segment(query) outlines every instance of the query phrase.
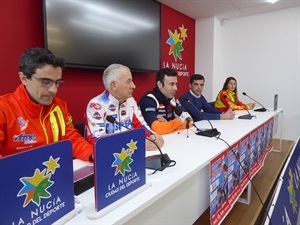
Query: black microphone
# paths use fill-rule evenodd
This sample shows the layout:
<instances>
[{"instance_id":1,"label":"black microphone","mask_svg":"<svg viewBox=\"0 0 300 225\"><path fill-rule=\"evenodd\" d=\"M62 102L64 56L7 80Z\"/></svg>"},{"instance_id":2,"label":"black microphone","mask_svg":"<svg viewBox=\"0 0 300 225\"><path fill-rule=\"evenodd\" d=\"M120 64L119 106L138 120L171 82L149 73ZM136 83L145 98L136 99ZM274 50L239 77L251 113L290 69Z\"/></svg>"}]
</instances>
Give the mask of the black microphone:
<instances>
[{"instance_id":1,"label":"black microphone","mask_svg":"<svg viewBox=\"0 0 300 225\"><path fill-rule=\"evenodd\" d=\"M191 123L196 129L197 131L200 130L194 123L192 120L189 114L188 114L184 108L185 107L180 106L176 106L174 110L175 114L180 117L184 114L182 113L187 113L185 114L189 115L189 117L188 117L185 119L187 123Z\"/></svg>"},{"instance_id":2,"label":"black microphone","mask_svg":"<svg viewBox=\"0 0 300 225\"><path fill-rule=\"evenodd\" d=\"M173 160L171 160L167 154L162 153L162 151L155 141L154 141L147 137L145 137L147 140L151 142L156 146L160 153L160 155L154 155L146 157L146 168L155 170L155 172L158 171L163 171L165 168L170 167L175 165L177 163ZM108 122L116 124L127 129L128 130L132 130L126 126L125 126L120 123L112 116L109 115L105 117Z\"/></svg>"},{"instance_id":3,"label":"black microphone","mask_svg":"<svg viewBox=\"0 0 300 225\"><path fill-rule=\"evenodd\" d=\"M210 124L211 128L212 129L204 129L206 130L197 129L198 132L196 134L201 136L212 137L217 136L221 133L215 128L214 128L212 124L208 118L198 109L197 108L190 100L188 97L185 97L184 100L186 103L193 105L191 106L194 107L205 119Z\"/></svg>"},{"instance_id":4,"label":"black microphone","mask_svg":"<svg viewBox=\"0 0 300 225\"><path fill-rule=\"evenodd\" d=\"M261 106L262 106L262 108L256 109L253 111L264 112L268 110L261 104L249 96L244 92L242 94L248 97Z\"/></svg>"},{"instance_id":5,"label":"black microphone","mask_svg":"<svg viewBox=\"0 0 300 225\"><path fill-rule=\"evenodd\" d=\"M243 92L243 96L244 95L251 99L261 106L263 108L258 109L254 109L255 112L264 112L268 110L261 104L257 101L252 98L248 95L247 96L246 92Z\"/></svg>"},{"instance_id":6,"label":"black microphone","mask_svg":"<svg viewBox=\"0 0 300 225\"><path fill-rule=\"evenodd\" d=\"M253 116L254 117L257 117L252 115L251 115L249 111L250 110L244 109L246 110L248 114L239 116L238 119L246 119L251 120ZM226 95L223 95L223 98L228 99Z\"/></svg>"}]
</instances>

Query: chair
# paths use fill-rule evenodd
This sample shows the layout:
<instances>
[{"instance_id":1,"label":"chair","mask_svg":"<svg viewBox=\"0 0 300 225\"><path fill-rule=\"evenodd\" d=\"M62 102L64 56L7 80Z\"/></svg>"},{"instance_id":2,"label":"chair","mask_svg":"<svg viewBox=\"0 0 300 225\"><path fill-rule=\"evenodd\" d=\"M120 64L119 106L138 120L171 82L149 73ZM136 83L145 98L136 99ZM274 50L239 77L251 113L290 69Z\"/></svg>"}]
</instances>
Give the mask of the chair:
<instances>
[{"instance_id":1,"label":"chair","mask_svg":"<svg viewBox=\"0 0 300 225\"><path fill-rule=\"evenodd\" d=\"M86 134L85 136L85 126L84 122L76 122L78 123L73 123L74 128L78 130L81 135L81 136L85 138Z\"/></svg>"},{"instance_id":2,"label":"chair","mask_svg":"<svg viewBox=\"0 0 300 225\"><path fill-rule=\"evenodd\" d=\"M214 107L215 101L211 101L213 102L208 102L208 104L214 108L216 107Z\"/></svg>"}]
</instances>

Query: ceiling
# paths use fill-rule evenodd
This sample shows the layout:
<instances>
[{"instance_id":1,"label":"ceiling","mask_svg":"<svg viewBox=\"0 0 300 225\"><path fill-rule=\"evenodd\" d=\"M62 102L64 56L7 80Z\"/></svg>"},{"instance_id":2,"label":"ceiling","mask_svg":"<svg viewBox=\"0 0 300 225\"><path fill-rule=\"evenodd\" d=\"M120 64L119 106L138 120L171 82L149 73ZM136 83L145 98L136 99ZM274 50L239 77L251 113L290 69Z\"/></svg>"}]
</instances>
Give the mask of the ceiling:
<instances>
[{"instance_id":1,"label":"ceiling","mask_svg":"<svg viewBox=\"0 0 300 225\"><path fill-rule=\"evenodd\" d=\"M160 2L188 16L195 19L199 19L212 16L216 17L221 20L250 15L283 9L286 8L300 6L300 0L280 0L275 3L268 3L267 0L157 0Z\"/></svg>"}]
</instances>

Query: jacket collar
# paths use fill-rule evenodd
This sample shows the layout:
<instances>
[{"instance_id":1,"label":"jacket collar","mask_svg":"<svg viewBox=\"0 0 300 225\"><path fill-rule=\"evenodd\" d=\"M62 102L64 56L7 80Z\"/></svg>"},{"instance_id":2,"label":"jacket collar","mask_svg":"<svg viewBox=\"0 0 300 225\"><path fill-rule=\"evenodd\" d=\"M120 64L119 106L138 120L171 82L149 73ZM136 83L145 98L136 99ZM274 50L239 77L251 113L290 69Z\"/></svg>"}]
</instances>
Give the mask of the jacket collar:
<instances>
[{"instance_id":1,"label":"jacket collar","mask_svg":"<svg viewBox=\"0 0 300 225\"><path fill-rule=\"evenodd\" d=\"M158 87L155 87L153 90L154 94L157 98L157 99L159 102L165 104L163 105L167 105L171 103L170 102L171 99L166 98L162 92L160 91Z\"/></svg>"},{"instance_id":2,"label":"jacket collar","mask_svg":"<svg viewBox=\"0 0 300 225\"><path fill-rule=\"evenodd\" d=\"M29 114L36 117L38 115L44 117L50 110L56 101L56 98L54 98L52 103L50 104L52 105L42 105L31 100L25 87L23 84L20 84L17 88L14 94L16 98L23 106L28 114Z\"/></svg>"}]
</instances>

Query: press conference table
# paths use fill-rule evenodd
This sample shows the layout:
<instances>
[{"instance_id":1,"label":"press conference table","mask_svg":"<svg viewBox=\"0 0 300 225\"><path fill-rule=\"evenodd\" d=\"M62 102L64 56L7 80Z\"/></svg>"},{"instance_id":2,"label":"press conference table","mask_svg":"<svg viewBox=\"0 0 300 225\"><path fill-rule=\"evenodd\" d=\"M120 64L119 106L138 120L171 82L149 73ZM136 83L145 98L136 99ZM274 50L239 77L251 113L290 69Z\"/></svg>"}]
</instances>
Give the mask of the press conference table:
<instances>
[{"instance_id":1,"label":"press conference table","mask_svg":"<svg viewBox=\"0 0 300 225\"><path fill-rule=\"evenodd\" d=\"M147 188L137 195L127 200L113 210L109 211L104 215L96 219L90 219L95 211L94 188L88 190L77 197L78 203L82 209L77 215L66 223L70 225L89 224L158 224L193 224L197 219L208 207L210 203L209 172L209 161L228 148L226 144L219 139L199 136L194 133L197 129L191 128L192 129L174 132L163 136L165 141L162 151L168 154L170 158L176 161L176 166L168 168L161 172L159 171L152 175L152 170L146 170L147 177L146 180ZM273 117L282 116L282 108L275 111L262 112L255 112L251 110L250 113L258 118L249 120L243 120L236 118L240 115L248 114L246 111L236 111L236 116L234 120L219 120L211 121L212 125L221 132L221 138L231 145L237 142L243 137ZM195 123L199 129L210 128L208 121L202 121ZM153 152L147 152L147 155L159 154L158 150ZM73 165L76 167L83 162L77 162Z\"/></svg>"}]
</instances>

